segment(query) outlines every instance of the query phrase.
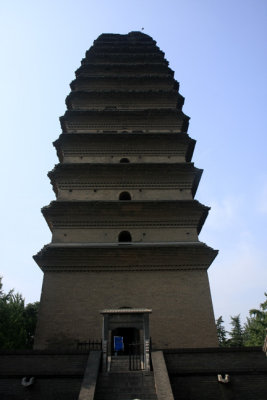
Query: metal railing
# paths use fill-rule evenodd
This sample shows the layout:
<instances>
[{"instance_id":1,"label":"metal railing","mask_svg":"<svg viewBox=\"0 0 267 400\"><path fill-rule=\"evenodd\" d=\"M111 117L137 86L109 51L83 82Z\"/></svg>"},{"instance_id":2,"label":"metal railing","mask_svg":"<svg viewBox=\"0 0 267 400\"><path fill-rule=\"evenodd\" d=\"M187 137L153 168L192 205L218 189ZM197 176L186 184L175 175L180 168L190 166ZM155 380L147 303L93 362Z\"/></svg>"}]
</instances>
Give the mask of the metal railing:
<instances>
[{"instance_id":1,"label":"metal railing","mask_svg":"<svg viewBox=\"0 0 267 400\"><path fill-rule=\"evenodd\" d=\"M131 371L135 371L143 369L142 367L143 355L144 352L142 350L143 346L139 343L131 343L133 344L129 344L129 370Z\"/></svg>"},{"instance_id":2,"label":"metal railing","mask_svg":"<svg viewBox=\"0 0 267 400\"><path fill-rule=\"evenodd\" d=\"M79 342L77 344L77 350L84 352L87 352L91 350L102 350L102 340L92 340L90 339L89 341Z\"/></svg>"}]
</instances>

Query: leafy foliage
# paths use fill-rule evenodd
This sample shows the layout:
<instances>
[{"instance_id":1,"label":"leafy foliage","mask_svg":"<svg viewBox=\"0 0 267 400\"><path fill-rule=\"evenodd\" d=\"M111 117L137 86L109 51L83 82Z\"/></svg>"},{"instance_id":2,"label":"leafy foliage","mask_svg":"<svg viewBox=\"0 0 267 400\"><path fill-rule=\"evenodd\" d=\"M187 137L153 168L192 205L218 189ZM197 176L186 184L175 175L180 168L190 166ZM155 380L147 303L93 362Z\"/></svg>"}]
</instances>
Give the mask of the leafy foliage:
<instances>
[{"instance_id":1,"label":"leafy foliage","mask_svg":"<svg viewBox=\"0 0 267 400\"><path fill-rule=\"evenodd\" d=\"M244 341L246 346L261 346L263 343L266 335L267 323L267 293L264 294L266 298L264 302L260 304L260 309L252 309L249 311L250 317L248 317L244 327Z\"/></svg>"},{"instance_id":2,"label":"leafy foliage","mask_svg":"<svg viewBox=\"0 0 267 400\"><path fill-rule=\"evenodd\" d=\"M15 349L32 348L38 310L39 303L29 303L26 307L22 295L18 293L14 293L14 290L10 290L7 294L2 291L2 279L0 276L0 349Z\"/></svg>"},{"instance_id":3,"label":"leafy foliage","mask_svg":"<svg viewBox=\"0 0 267 400\"><path fill-rule=\"evenodd\" d=\"M227 339L226 335L227 333L223 324L224 322L222 316L220 316L216 321L217 334L219 343L220 348L221 347L225 347L227 344Z\"/></svg>"},{"instance_id":4,"label":"leafy foliage","mask_svg":"<svg viewBox=\"0 0 267 400\"><path fill-rule=\"evenodd\" d=\"M239 347L244 345L243 334L243 329L240 320L240 315L236 315L238 316L231 317L231 322L232 328L230 332L229 331L230 337L228 344L231 347Z\"/></svg>"},{"instance_id":5,"label":"leafy foliage","mask_svg":"<svg viewBox=\"0 0 267 400\"><path fill-rule=\"evenodd\" d=\"M251 309L249 312L249 316L246 322L243 327L240 321L240 315L235 316L231 317L231 321L232 329L228 333L224 327L224 322L221 315L216 321L217 333L218 336L219 346L226 347L254 346L263 346L264 340L266 336L267 330L267 293L265 293L265 301L261 303L259 309ZM227 334L229 335L227 338Z\"/></svg>"}]
</instances>

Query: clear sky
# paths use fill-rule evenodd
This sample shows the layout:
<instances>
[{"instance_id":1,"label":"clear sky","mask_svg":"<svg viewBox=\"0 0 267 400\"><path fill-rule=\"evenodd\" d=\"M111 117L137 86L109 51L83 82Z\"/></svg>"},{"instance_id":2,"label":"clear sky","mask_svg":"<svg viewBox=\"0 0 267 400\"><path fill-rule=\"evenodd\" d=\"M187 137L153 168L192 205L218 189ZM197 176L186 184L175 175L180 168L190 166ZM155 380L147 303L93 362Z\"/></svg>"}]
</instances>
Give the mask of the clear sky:
<instances>
[{"instance_id":1,"label":"clear sky","mask_svg":"<svg viewBox=\"0 0 267 400\"><path fill-rule=\"evenodd\" d=\"M104 32L125 33L144 28L144 32L152 36L164 52L180 84L180 92L185 98L184 112L191 117L189 133L197 142L193 160L196 166L205 170L195 199L212 207L199 239L220 251L209 272L215 314L229 321L229 316L240 313L244 321L249 309L258 306L267 290L267 159L266 155L267 23L267 0L261 0L123 0L103 0L99 1L81 0L2 0L0 5L1 55L0 73L1 87L1 271L4 281L4 290L14 288L25 296L27 302L39 301L42 279L42 273L32 259L33 255L52 238L39 209L55 198L46 175L58 161L52 143L61 132L58 118L65 112L65 98L70 91L69 86L84 54L98 35Z\"/></svg>"}]
</instances>

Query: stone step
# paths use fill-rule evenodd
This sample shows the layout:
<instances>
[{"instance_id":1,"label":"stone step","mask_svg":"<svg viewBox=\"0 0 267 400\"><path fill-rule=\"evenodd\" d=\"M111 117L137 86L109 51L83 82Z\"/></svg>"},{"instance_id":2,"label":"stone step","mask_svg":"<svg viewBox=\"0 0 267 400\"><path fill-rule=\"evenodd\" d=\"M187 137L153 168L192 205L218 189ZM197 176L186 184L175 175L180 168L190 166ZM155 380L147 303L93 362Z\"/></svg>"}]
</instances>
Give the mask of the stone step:
<instances>
[{"instance_id":1,"label":"stone step","mask_svg":"<svg viewBox=\"0 0 267 400\"><path fill-rule=\"evenodd\" d=\"M133 399L144 400L157 400L157 396L155 393L149 392L138 392L134 391L122 392L123 391L117 392L113 392L112 390L108 390L104 392L96 392L95 395L94 400L111 400L109 399L113 398L116 400L129 400Z\"/></svg>"},{"instance_id":2,"label":"stone step","mask_svg":"<svg viewBox=\"0 0 267 400\"><path fill-rule=\"evenodd\" d=\"M113 356L111 359L111 367L110 369L112 372L117 371L129 371L129 357L127 356Z\"/></svg>"},{"instance_id":3,"label":"stone step","mask_svg":"<svg viewBox=\"0 0 267 400\"><path fill-rule=\"evenodd\" d=\"M104 373L100 374L98 378L94 400L117 400L134 399L136 398L142 400L157 400L155 389L154 377L153 372L135 371L131 372L109 373Z\"/></svg>"},{"instance_id":4,"label":"stone step","mask_svg":"<svg viewBox=\"0 0 267 400\"><path fill-rule=\"evenodd\" d=\"M108 392L95 394L94 400L132 400L136 399L141 400L157 400L157 395L155 394L146 393L130 392L120 392L116 393L109 391Z\"/></svg>"}]
</instances>

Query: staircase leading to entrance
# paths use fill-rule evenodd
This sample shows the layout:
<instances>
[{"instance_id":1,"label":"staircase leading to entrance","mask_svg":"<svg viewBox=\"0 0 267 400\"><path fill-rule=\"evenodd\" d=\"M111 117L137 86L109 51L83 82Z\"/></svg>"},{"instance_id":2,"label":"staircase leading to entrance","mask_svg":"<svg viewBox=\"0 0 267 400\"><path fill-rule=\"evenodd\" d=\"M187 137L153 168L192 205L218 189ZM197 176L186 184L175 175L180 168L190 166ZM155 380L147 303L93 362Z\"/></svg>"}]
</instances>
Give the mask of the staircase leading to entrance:
<instances>
[{"instance_id":1,"label":"staircase leading to entrance","mask_svg":"<svg viewBox=\"0 0 267 400\"><path fill-rule=\"evenodd\" d=\"M97 382L94 400L130 400L134 399L147 400L157 400L154 378L153 372L141 371L134 371L130 372L120 372L100 373Z\"/></svg>"},{"instance_id":2,"label":"staircase leading to entrance","mask_svg":"<svg viewBox=\"0 0 267 400\"><path fill-rule=\"evenodd\" d=\"M134 371L143 370L144 366L143 359L140 354L138 355L134 355L130 356L128 355L122 356L124 355L117 356L113 356L112 355L110 364L109 371L114 372L121 372Z\"/></svg>"},{"instance_id":3,"label":"staircase leading to entrance","mask_svg":"<svg viewBox=\"0 0 267 400\"><path fill-rule=\"evenodd\" d=\"M125 372L129 371L129 355L123 356L119 355L121 356L112 356L111 359L110 371L113 372Z\"/></svg>"},{"instance_id":4,"label":"staircase leading to entrance","mask_svg":"<svg viewBox=\"0 0 267 400\"><path fill-rule=\"evenodd\" d=\"M79 400L132 400L136 399L145 400L174 400L163 353L162 351L152 352L151 360L153 367L153 372L144 370L134 371L129 371L126 363L128 356L121 356L115 357L115 365L113 361L113 370L100 372L100 367L101 351L91 351L89 355L87 364L79 396Z\"/></svg>"}]
</instances>

